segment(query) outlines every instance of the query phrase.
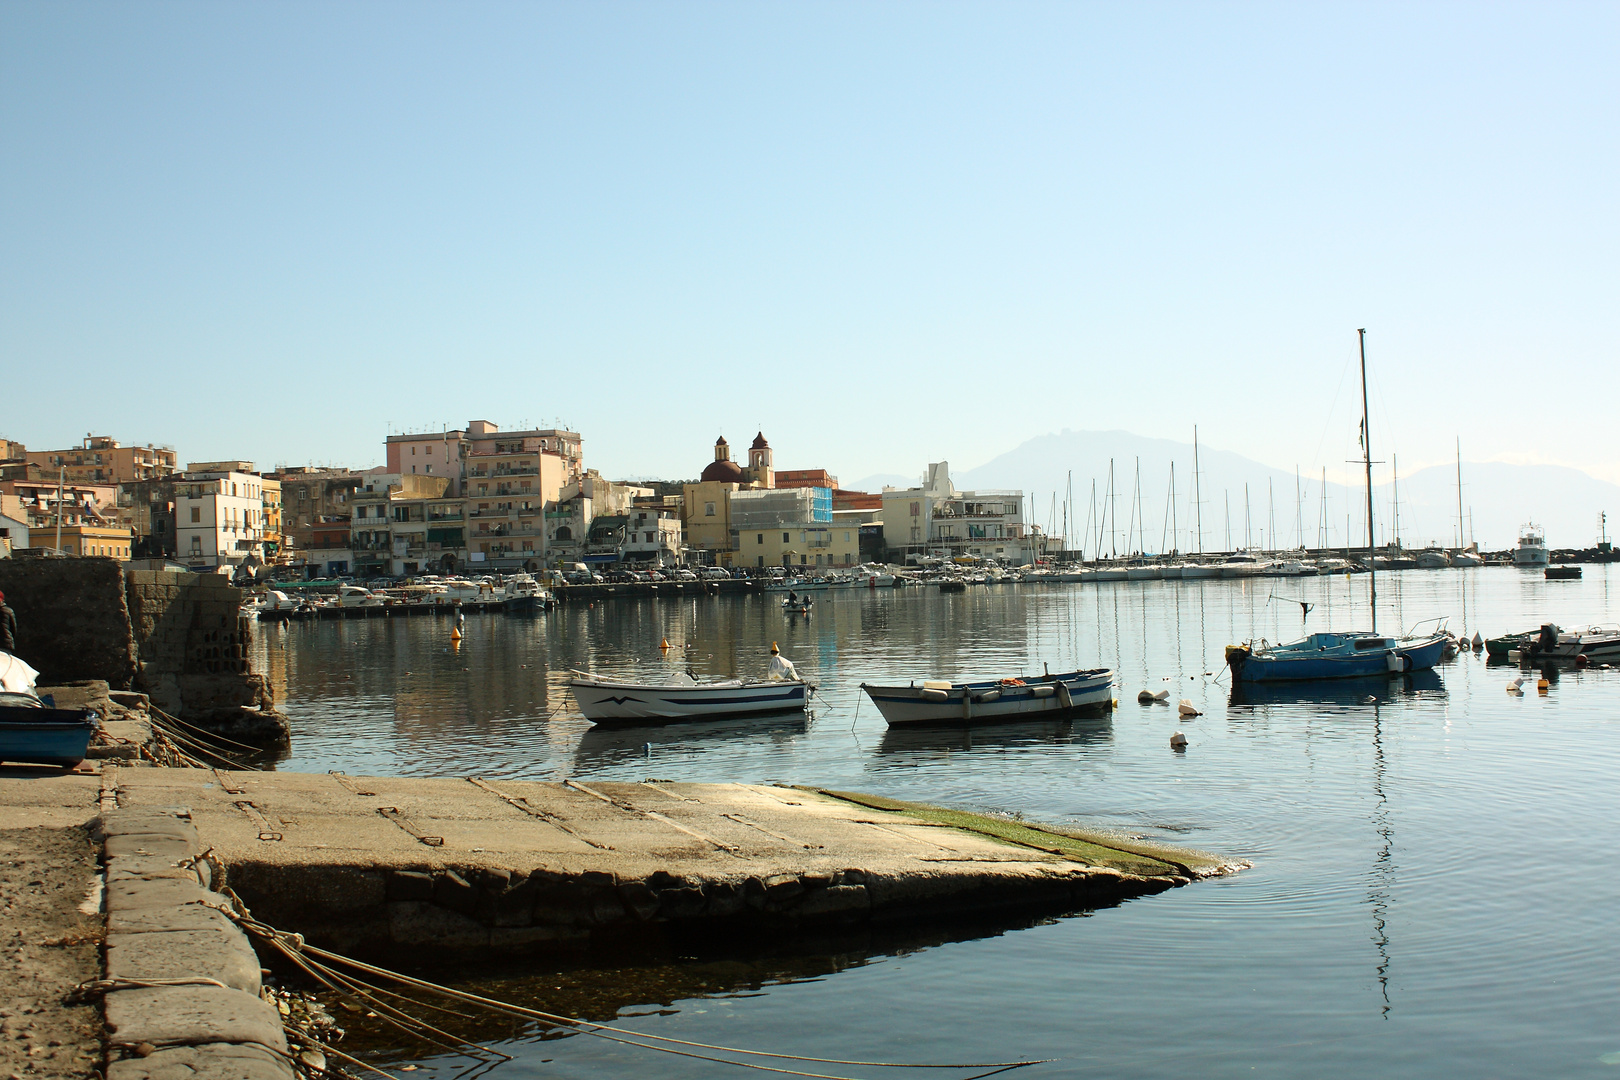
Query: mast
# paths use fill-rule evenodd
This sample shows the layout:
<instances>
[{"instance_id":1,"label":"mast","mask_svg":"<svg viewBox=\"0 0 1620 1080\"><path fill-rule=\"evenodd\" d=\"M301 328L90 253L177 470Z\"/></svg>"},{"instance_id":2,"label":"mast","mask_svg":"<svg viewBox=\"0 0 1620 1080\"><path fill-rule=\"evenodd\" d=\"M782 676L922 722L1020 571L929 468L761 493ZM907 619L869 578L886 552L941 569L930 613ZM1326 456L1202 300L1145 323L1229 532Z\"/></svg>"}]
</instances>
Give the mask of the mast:
<instances>
[{"instance_id":1,"label":"mast","mask_svg":"<svg viewBox=\"0 0 1620 1080\"><path fill-rule=\"evenodd\" d=\"M1171 535L1171 546L1173 551L1179 555L1179 523L1177 517L1177 510L1175 502L1175 477L1174 464L1172 460L1170 472Z\"/></svg>"},{"instance_id":2,"label":"mast","mask_svg":"<svg viewBox=\"0 0 1620 1080\"><path fill-rule=\"evenodd\" d=\"M1463 511L1462 488L1462 479L1460 465L1460 437L1457 437L1457 466L1458 516L1457 534L1458 540L1458 549L1461 550L1463 546Z\"/></svg>"},{"instance_id":3,"label":"mast","mask_svg":"<svg viewBox=\"0 0 1620 1080\"><path fill-rule=\"evenodd\" d=\"M1243 548L1247 551L1252 549L1251 519L1250 510L1249 485L1246 481L1245 486L1244 510L1245 514L1244 525L1245 544Z\"/></svg>"},{"instance_id":4,"label":"mast","mask_svg":"<svg viewBox=\"0 0 1620 1080\"><path fill-rule=\"evenodd\" d=\"M1136 459L1133 493L1134 504L1131 519L1137 529L1137 546L1133 554L1141 555L1145 546L1144 526L1145 522L1142 516L1141 507L1140 459L1138 455ZM1129 548L1131 541L1130 534L1128 529L1127 544Z\"/></svg>"},{"instance_id":5,"label":"mast","mask_svg":"<svg viewBox=\"0 0 1620 1080\"><path fill-rule=\"evenodd\" d=\"M1392 453L1392 490L1393 498L1392 537L1395 551L1403 550L1400 539L1399 510L1398 483L1398 456Z\"/></svg>"},{"instance_id":6,"label":"mast","mask_svg":"<svg viewBox=\"0 0 1620 1080\"><path fill-rule=\"evenodd\" d=\"M1369 418L1365 355L1365 328L1359 328L1358 332L1363 398L1362 440L1364 449L1364 461L1366 484L1369 589L1373 634L1377 634L1376 615L1376 578L1374 559L1373 507Z\"/></svg>"},{"instance_id":7,"label":"mast","mask_svg":"<svg viewBox=\"0 0 1620 1080\"><path fill-rule=\"evenodd\" d=\"M1199 458L1197 428L1195 424L1194 431L1195 477L1195 508L1198 534L1197 549L1198 554L1202 554L1201 492L1199 472Z\"/></svg>"},{"instance_id":8,"label":"mast","mask_svg":"<svg viewBox=\"0 0 1620 1080\"><path fill-rule=\"evenodd\" d=\"M1296 463L1296 537L1297 545L1303 553L1305 547L1303 539L1303 500L1301 480L1299 467Z\"/></svg>"}]
</instances>

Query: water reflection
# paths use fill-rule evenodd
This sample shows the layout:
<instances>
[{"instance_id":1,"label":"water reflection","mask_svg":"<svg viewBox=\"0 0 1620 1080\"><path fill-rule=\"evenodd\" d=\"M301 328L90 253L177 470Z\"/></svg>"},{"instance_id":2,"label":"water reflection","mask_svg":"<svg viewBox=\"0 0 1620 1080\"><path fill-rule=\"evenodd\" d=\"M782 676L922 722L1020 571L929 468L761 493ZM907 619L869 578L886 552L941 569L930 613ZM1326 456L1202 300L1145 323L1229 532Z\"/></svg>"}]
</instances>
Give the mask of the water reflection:
<instances>
[{"instance_id":1,"label":"water reflection","mask_svg":"<svg viewBox=\"0 0 1620 1080\"><path fill-rule=\"evenodd\" d=\"M1112 741L1112 717L1105 717L1042 721L986 726L951 727L906 726L886 728L876 750L879 757L923 753L931 755L943 751L959 753L993 753L1016 749L1056 747L1101 748Z\"/></svg>"},{"instance_id":2,"label":"water reflection","mask_svg":"<svg viewBox=\"0 0 1620 1080\"><path fill-rule=\"evenodd\" d=\"M1439 671L1431 669L1392 676L1376 675L1363 678L1271 683L1238 682L1233 685L1230 694L1230 705L1235 708L1272 705L1331 705L1345 708L1386 704L1415 696L1445 698L1445 686Z\"/></svg>"},{"instance_id":3,"label":"water reflection","mask_svg":"<svg viewBox=\"0 0 1620 1080\"><path fill-rule=\"evenodd\" d=\"M683 722L678 724L604 728L593 725L581 732L573 757L574 771L582 775L639 761L645 762L650 769L667 760L671 754L689 755L701 753L720 743L732 748L739 743L754 743L778 751L787 750L809 731L809 717L804 713L789 713L772 716Z\"/></svg>"}]
</instances>

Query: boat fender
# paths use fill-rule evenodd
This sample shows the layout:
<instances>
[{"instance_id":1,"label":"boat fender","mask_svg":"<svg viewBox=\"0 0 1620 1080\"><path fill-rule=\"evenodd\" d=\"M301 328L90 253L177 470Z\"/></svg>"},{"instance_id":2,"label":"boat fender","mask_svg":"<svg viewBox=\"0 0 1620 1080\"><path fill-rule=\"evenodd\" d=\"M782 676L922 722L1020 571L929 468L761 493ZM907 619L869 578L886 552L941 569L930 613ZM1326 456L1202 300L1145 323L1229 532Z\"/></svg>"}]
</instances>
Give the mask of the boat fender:
<instances>
[{"instance_id":1,"label":"boat fender","mask_svg":"<svg viewBox=\"0 0 1620 1080\"><path fill-rule=\"evenodd\" d=\"M964 720L970 720L972 716L973 695L969 692L964 691L962 699L962 716Z\"/></svg>"},{"instance_id":2,"label":"boat fender","mask_svg":"<svg viewBox=\"0 0 1620 1080\"><path fill-rule=\"evenodd\" d=\"M1170 738L1170 745L1173 750L1180 752L1186 749L1188 742L1184 734L1179 731L1175 731Z\"/></svg>"},{"instance_id":3,"label":"boat fender","mask_svg":"<svg viewBox=\"0 0 1620 1080\"><path fill-rule=\"evenodd\" d=\"M1002 695L1002 691L998 688L993 688L982 692L974 696L974 701L978 703L987 703L997 701Z\"/></svg>"},{"instance_id":4,"label":"boat fender","mask_svg":"<svg viewBox=\"0 0 1620 1080\"><path fill-rule=\"evenodd\" d=\"M1190 718L1199 716L1201 714L1189 699L1182 699L1178 705L1178 714L1184 718Z\"/></svg>"},{"instance_id":5,"label":"boat fender","mask_svg":"<svg viewBox=\"0 0 1620 1080\"><path fill-rule=\"evenodd\" d=\"M1032 696L1038 699L1050 697L1056 692L1051 685L1040 685L1032 687Z\"/></svg>"},{"instance_id":6,"label":"boat fender","mask_svg":"<svg viewBox=\"0 0 1620 1080\"><path fill-rule=\"evenodd\" d=\"M1405 666L1404 658L1397 653L1391 652L1387 657L1387 666L1390 673L1398 673L1403 671Z\"/></svg>"},{"instance_id":7,"label":"boat fender","mask_svg":"<svg viewBox=\"0 0 1620 1080\"><path fill-rule=\"evenodd\" d=\"M920 691L920 695L924 700L933 701L945 701L949 696L947 692L943 690L931 688L925 688Z\"/></svg>"},{"instance_id":8,"label":"boat fender","mask_svg":"<svg viewBox=\"0 0 1620 1080\"><path fill-rule=\"evenodd\" d=\"M1065 709L1069 709L1073 707L1073 699L1068 685L1060 681L1056 685L1055 692L1061 707Z\"/></svg>"}]
</instances>

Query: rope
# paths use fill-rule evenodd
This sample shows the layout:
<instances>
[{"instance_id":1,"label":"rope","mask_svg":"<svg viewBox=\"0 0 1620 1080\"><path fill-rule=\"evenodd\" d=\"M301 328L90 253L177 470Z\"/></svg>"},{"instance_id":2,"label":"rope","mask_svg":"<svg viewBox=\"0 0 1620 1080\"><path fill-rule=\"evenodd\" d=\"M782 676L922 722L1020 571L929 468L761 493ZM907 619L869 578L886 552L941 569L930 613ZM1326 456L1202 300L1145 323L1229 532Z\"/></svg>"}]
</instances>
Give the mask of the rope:
<instances>
[{"instance_id":1,"label":"rope","mask_svg":"<svg viewBox=\"0 0 1620 1080\"><path fill-rule=\"evenodd\" d=\"M393 1007L365 991L378 988L330 969L325 961L408 986L480 1006L491 1011L569 1027L579 1032L622 1044L693 1059L816 1080L855 1080L847 1077L771 1066L756 1062L731 1060L693 1051L698 1050L801 1063L878 1068L946 1070L984 1070L968 1080L975 1080L1040 1063L1050 1059L1009 1062L955 1064L886 1062L825 1058L751 1050L631 1031L582 1019L515 1005L422 980L334 953L306 943L300 934L284 932L254 919L232 889L221 891L229 905L213 905L254 936L267 941L293 963L333 990L381 1007L378 1018L438 1045L446 1045L421 1033L428 1031L459 1043L449 1049L469 1048L507 1060L499 1051L461 1040Z\"/></svg>"}]
</instances>

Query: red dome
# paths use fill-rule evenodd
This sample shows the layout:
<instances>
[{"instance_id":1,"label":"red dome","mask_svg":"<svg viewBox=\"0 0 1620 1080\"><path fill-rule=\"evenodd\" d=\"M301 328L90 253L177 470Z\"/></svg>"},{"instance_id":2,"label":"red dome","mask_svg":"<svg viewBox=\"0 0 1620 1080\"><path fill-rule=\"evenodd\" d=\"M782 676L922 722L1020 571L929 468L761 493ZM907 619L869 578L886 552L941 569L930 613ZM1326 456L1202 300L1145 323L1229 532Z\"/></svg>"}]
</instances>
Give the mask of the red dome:
<instances>
[{"instance_id":1,"label":"red dome","mask_svg":"<svg viewBox=\"0 0 1620 1080\"><path fill-rule=\"evenodd\" d=\"M751 448L756 450L768 448L768 443L762 433L763 432L759 432L752 444Z\"/></svg>"},{"instance_id":2,"label":"red dome","mask_svg":"<svg viewBox=\"0 0 1620 1080\"><path fill-rule=\"evenodd\" d=\"M702 482L714 482L744 483L743 471L734 462L728 459L720 459L712 462L703 470L700 478Z\"/></svg>"}]
</instances>

